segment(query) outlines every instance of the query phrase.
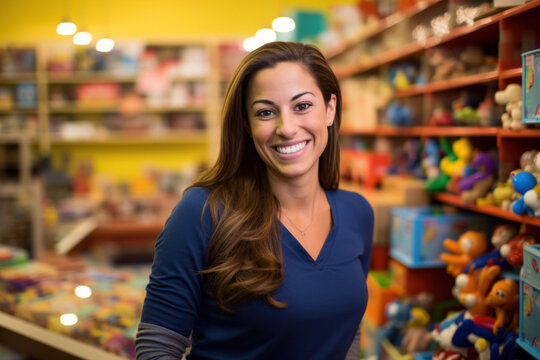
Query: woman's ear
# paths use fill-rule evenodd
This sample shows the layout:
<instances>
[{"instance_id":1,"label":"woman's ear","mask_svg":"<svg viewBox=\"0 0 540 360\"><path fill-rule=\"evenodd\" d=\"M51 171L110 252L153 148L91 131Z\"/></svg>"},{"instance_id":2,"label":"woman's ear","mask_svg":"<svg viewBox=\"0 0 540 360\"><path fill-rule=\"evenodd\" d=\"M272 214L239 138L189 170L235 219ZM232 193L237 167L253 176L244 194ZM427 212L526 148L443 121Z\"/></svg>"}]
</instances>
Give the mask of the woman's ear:
<instances>
[{"instance_id":1,"label":"woman's ear","mask_svg":"<svg viewBox=\"0 0 540 360\"><path fill-rule=\"evenodd\" d=\"M332 94L330 99L327 104L326 109L327 122L327 126L331 127L333 123L335 118L335 114L336 108L337 98L335 94Z\"/></svg>"}]
</instances>

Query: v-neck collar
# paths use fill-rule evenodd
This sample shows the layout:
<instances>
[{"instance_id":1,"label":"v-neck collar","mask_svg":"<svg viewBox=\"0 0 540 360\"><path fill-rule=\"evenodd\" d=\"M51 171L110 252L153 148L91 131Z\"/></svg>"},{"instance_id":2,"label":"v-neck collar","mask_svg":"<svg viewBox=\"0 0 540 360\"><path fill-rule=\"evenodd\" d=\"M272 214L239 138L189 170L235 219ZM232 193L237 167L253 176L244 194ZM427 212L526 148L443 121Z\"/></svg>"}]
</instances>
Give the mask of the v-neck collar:
<instances>
[{"instance_id":1,"label":"v-neck collar","mask_svg":"<svg viewBox=\"0 0 540 360\"><path fill-rule=\"evenodd\" d=\"M332 220L332 226L328 235L324 242L316 259L313 258L298 240L288 229L284 224L280 222L282 229L282 242L284 246L286 242L293 248L294 252L302 258L308 263L311 263L319 267L322 266L330 254L332 246L334 242L335 234L338 228L339 217L337 213L337 209L334 202L334 198L332 192L326 189L324 189L330 208Z\"/></svg>"}]
</instances>

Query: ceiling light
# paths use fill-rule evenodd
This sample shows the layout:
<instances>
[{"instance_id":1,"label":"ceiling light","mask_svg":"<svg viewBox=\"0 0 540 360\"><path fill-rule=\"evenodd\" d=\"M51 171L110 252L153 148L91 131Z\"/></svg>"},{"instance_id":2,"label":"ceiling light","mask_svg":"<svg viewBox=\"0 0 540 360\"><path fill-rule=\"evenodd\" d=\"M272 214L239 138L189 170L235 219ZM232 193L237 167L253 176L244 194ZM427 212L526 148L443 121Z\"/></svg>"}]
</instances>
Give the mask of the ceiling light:
<instances>
[{"instance_id":1,"label":"ceiling light","mask_svg":"<svg viewBox=\"0 0 540 360\"><path fill-rule=\"evenodd\" d=\"M295 29L295 23L293 19L289 17L278 17L273 20L272 24L272 28L277 32L289 32Z\"/></svg>"},{"instance_id":2,"label":"ceiling light","mask_svg":"<svg viewBox=\"0 0 540 360\"><path fill-rule=\"evenodd\" d=\"M56 30L57 34L62 35L72 35L76 32L77 28L77 26L72 22L68 20L70 19L65 18L62 22L58 24Z\"/></svg>"},{"instance_id":3,"label":"ceiling light","mask_svg":"<svg viewBox=\"0 0 540 360\"><path fill-rule=\"evenodd\" d=\"M256 37L249 37L244 40L243 45L244 50L250 52L256 49L261 45L262 45Z\"/></svg>"},{"instance_id":4,"label":"ceiling light","mask_svg":"<svg viewBox=\"0 0 540 360\"><path fill-rule=\"evenodd\" d=\"M73 43L77 45L88 45L91 41L92 40L92 36L90 33L83 31L82 31L75 34L73 39Z\"/></svg>"},{"instance_id":5,"label":"ceiling light","mask_svg":"<svg viewBox=\"0 0 540 360\"><path fill-rule=\"evenodd\" d=\"M276 34L274 30L266 28L262 28L264 29L260 29L257 31L255 36L257 39L261 44L265 44L276 40Z\"/></svg>"},{"instance_id":6,"label":"ceiling light","mask_svg":"<svg viewBox=\"0 0 540 360\"><path fill-rule=\"evenodd\" d=\"M107 38L101 38L96 44L96 50L100 52L109 52L113 49L115 44L114 41L114 40Z\"/></svg>"}]
</instances>

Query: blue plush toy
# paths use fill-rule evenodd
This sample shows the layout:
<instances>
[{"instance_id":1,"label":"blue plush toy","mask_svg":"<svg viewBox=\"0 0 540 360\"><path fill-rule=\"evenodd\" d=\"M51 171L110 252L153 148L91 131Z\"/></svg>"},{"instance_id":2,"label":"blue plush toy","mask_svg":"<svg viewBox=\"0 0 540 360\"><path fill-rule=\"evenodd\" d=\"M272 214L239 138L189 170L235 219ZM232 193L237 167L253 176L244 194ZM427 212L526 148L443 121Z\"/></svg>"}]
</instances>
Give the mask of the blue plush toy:
<instances>
[{"instance_id":1,"label":"blue plush toy","mask_svg":"<svg viewBox=\"0 0 540 360\"><path fill-rule=\"evenodd\" d=\"M524 214L528 214L534 217L534 210L525 203L523 196L526 192L532 189L537 185L537 181L533 174L524 170L519 172L511 172L512 184L516 192L520 193L522 196L518 200L513 203L512 208L513 212L520 215Z\"/></svg>"}]
</instances>

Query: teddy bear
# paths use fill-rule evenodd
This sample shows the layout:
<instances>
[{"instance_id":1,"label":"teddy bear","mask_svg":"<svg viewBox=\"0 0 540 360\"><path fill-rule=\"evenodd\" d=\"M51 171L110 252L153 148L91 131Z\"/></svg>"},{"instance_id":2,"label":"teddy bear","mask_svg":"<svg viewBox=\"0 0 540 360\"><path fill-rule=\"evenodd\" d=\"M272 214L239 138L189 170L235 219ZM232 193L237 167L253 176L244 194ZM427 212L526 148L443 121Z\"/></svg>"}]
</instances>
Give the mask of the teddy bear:
<instances>
[{"instance_id":1,"label":"teddy bear","mask_svg":"<svg viewBox=\"0 0 540 360\"><path fill-rule=\"evenodd\" d=\"M504 90L495 92L495 101L497 104L505 106L505 111L501 117L503 128L508 129L513 129L515 130L524 128L522 121L522 87L518 84L509 84Z\"/></svg>"}]
</instances>

